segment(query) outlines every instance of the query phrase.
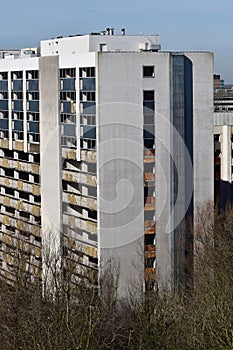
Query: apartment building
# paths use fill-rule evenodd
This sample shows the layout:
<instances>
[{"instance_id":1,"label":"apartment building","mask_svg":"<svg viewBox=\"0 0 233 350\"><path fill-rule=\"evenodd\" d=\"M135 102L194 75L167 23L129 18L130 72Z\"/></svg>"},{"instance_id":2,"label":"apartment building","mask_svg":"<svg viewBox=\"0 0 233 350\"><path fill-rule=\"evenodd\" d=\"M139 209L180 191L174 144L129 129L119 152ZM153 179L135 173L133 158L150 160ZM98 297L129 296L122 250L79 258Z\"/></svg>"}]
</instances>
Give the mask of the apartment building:
<instances>
[{"instance_id":1,"label":"apartment building","mask_svg":"<svg viewBox=\"0 0 233 350\"><path fill-rule=\"evenodd\" d=\"M214 97L214 134L215 156L215 201L223 210L228 204L232 203L233 195L232 187L233 175L233 155L232 151L233 147L233 89L222 89L215 92Z\"/></svg>"},{"instance_id":2,"label":"apartment building","mask_svg":"<svg viewBox=\"0 0 233 350\"><path fill-rule=\"evenodd\" d=\"M156 282L160 285L165 284L172 289L177 282L182 282L184 260L187 254L188 240L183 231L187 217L195 219L197 206L214 197L213 172L213 57L212 53L192 52L161 52L158 35L125 35L124 29L120 35L114 35L113 28L102 32L41 41L40 51L29 52L14 60L0 60L0 109L1 233L1 275L10 281L13 277L15 251L30 251L30 260L27 267L32 275L43 279L47 267L46 260L48 256L60 269L60 263L69 260L74 282L82 278L98 280L110 263L119 266L119 294L127 295L130 284L145 289L152 288Z\"/></svg>"},{"instance_id":3,"label":"apartment building","mask_svg":"<svg viewBox=\"0 0 233 350\"><path fill-rule=\"evenodd\" d=\"M219 74L214 74L214 91L216 91L224 89L224 81Z\"/></svg>"}]
</instances>

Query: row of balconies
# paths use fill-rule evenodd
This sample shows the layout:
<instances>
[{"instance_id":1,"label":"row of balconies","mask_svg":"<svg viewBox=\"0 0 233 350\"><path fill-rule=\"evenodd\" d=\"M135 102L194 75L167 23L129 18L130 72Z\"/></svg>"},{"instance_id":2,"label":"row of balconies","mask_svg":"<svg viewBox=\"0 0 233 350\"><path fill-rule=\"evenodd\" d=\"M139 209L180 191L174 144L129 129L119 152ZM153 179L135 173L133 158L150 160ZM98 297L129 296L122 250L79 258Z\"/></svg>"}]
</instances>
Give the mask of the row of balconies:
<instances>
[{"instance_id":1,"label":"row of balconies","mask_svg":"<svg viewBox=\"0 0 233 350\"><path fill-rule=\"evenodd\" d=\"M86 184L91 186L95 186L97 185L97 181L96 176L89 174L74 172L63 170L63 179L67 180L65 181L70 181L72 182Z\"/></svg>"},{"instance_id":2,"label":"row of balconies","mask_svg":"<svg viewBox=\"0 0 233 350\"><path fill-rule=\"evenodd\" d=\"M83 244L85 243L79 244L81 243L72 238L68 237L66 237L66 240L67 248L74 251L80 252L80 255L85 255L90 256L94 258L97 258L98 254L97 252L97 248L89 245Z\"/></svg>"},{"instance_id":3,"label":"row of balconies","mask_svg":"<svg viewBox=\"0 0 233 350\"><path fill-rule=\"evenodd\" d=\"M72 228L76 227L80 229L80 230L84 230L93 234L97 234L97 223L92 221L84 220L80 218L67 214L63 214L63 222L64 224L69 226Z\"/></svg>"},{"instance_id":4,"label":"row of balconies","mask_svg":"<svg viewBox=\"0 0 233 350\"><path fill-rule=\"evenodd\" d=\"M21 191L23 191L31 193L34 195L40 195L40 186L35 184L28 183L21 180L16 180L11 178L3 177L0 176L0 185L6 186Z\"/></svg>"},{"instance_id":5,"label":"row of balconies","mask_svg":"<svg viewBox=\"0 0 233 350\"><path fill-rule=\"evenodd\" d=\"M29 143L27 144L28 150L28 152L35 153L40 153L40 147L39 143ZM13 141L13 150L22 151L24 151L24 141L20 140L22 141L16 140L18 141ZM0 146L1 148L5 148L9 149L9 140L7 139L0 139Z\"/></svg>"},{"instance_id":6,"label":"row of balconies","mask_svg":"<svg viewBox=\"0 0 233 350\"><path fill-rule=\"evenodd\" d=\"M28 152L33 153L40 153L40 147L39 143L27 143ZM24 151L24 141L22 140L16 140L18 141L13 141L13 150L22 151Z\"/></svg>"},{"instance_id":7,"label":"row of balconies","mask_svg":"<svg viewBox=\"0 0 233 350\"><path fill-rule=\"evenodd\" d=\"M7 283L11 283L13 286L15 281L16 275L16 270L19 268L17 267L11 263L9 263L5 262L0 270L1 277L6 279L7 281ZM26 263L26 267L28 274L28 278L30 273L31 277L35 277L41 279L41 267L35 266L30 262L31 263Z\"/></svg>"},{"instance_id":8,"label":"row of balconies","mask_svg":"<svg viewBox=\"0 0 233 350\"><path fill-rule=\"evenodd\" d=\"M88 208L90 209L97 210L97 200L93 198L81 196L82 195L77 195L73 193L63 192L63 201L72 205L76 205L82 207Z\"/></svg>"},{"instance_id":9,"label":"row of balconies","mask_svg":"<svg viewBox=\"0 0 233 350\"><path fill-rule=\"evenodd\" d=\"M23 252L29 256L31 255L37 258L37 259L41 259L42 254L41 252L41 248L30 243L22 240L15 237L14 238L6 233L2 233L1 236L0 236L3 243L4 244L10 247L15 250L15 249L19 249L22 253Z\"/></svg>"},{"instance_id":10,"label":"row of balconies","mask_svg":"<svg viewBox=\"0 0 233 350\"><path fill-rule=\"evenodd\" d=\"M40 226L35 224L31 224L30 222L26 222L20 219L15 218L5 213L4 214L0 213L0 222L5 225L10 226L12 226L19 230L24 231L30 232L31 234L35 236L40 237L41 230Z\"/></svg>"},{"instance_id":11,"label":"row of balconies","mask_svg":"<svg viewBox=\"0 0 233 350\"><path fill-rule=\"evenodd\" d=\"M40 210L41 210L39 205L34 205L28 202L26 202L22 200L9 197L0 195L0 204L1 204L8 207L12 207L17 210L27 212L35 216L40 216Z\"/></svg>"},{"instance_id":12,"label":"row of balconies","mask_svg":"<svg viewBox=\"0 0 233 350\"><path fill-rule=\"evenodd\" d=\"M6 282L13 285L15 278L15 274L13 274L8 270L6 270L3 266L2 269L0 265L0 270L1 278L5 279L4 278L8 281Z\"/></svg>"},{"instance_id":13,"label":"row of balconies","mask_svg":"<svg viewBox=\"0 0 233 350\"><path fill-rule=\"evenodd\" d=\"M82 161L91 162L95 163L96 161L96 152L88 150L81 150L81 159ZM76 160L76 150L72 149L64 148L62 150L62 157L64 157L66 159L71 159Z\"/></svg>"},{"instance_id":14,"label":"row of balconies","mask_svg":"<svg viewBox=\"0 0 233 350\"><path fill-rule=\"evenodd\" d=\"M4 158L0 158L0 166L4 167L5 168L9 168L14 169L20 171L24 171L30 173L39 174L40 169L38 164L26 162L19 160L10 159Z\"/></svg>"},{"instance_id":15,"label":"row of balconies","mask_svg":"<svg viewBox=\"0 0 233 350\"><path fill-rule=\"evenodd\" d=\"M96 275L94 279L94 274L96 273L97 269L97 264L92 262L87 258L89 257L84 255L80 256L79 254L74 254L72 251L71 255L68 255L65 260L64 266L66 270L68 270L71 274L71 283L74 284L81 284L79 283L85 279L90 279L90 281L95 281L97 276Z\"/></svg>"},{"instance_id":16,"label":"row of balconies","mask_svg":"<svg viewBox=\"0 0 233 350\"><path fill-rule=\"evenodd\" d=\"M35 239L31 234L23 231L16 230L15 232L9 231L5 225L2 225L2 227L0 235L1 240L6 246L2 248L3 256L3 260L7 260L5 259L4 258L4 254L11 254L11 256L13 252L13 258L15 258L14 253L14 249L18 249L22 251L27 254L28 258L30 255L30 262L37 266L41 266L41 243L36 240Z\"/></svg>"}]
</instances>

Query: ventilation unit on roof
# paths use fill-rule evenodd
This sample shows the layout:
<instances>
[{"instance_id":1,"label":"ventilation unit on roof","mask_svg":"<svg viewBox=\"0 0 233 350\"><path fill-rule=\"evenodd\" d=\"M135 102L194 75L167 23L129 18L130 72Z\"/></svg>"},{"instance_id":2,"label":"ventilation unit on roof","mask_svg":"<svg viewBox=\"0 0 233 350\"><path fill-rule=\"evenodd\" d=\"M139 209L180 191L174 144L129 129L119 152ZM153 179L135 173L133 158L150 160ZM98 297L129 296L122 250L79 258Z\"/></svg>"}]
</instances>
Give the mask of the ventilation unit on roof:
<instances>
[{"instance_id":1,"label":"ventilation unit on roof","mask_svg":"<svg viewBox=\"0 0 233 350\"><path fill-rule=\"evenodd\" d=\"M142 51L146 51L157 52L161 49L161 45L159 44L144 43L140 43L139 46L139 50Z\"/></svg>"},{"instance_id":2,"label":"ventilation unit on roof","mask_svg":"<svg viewBox=\"0 0 233 350\"><path fill-rule=\"evenodd\" d=\"M147 43L140 43L139 45L139 49L142 51L148 51L149 49L149 44Z\"/></svg>"},{"instance_id":3,"label":"ventilation unit on roof","mask_svg":"<svg viewBox=\"0 0 233 350\"><path fill-rule=\"evenodd\" d=\"M156 52L160 50L161 49L161 45L159 44L149 44L149 50L153 52Z\"/></svg>"}]
</instances>

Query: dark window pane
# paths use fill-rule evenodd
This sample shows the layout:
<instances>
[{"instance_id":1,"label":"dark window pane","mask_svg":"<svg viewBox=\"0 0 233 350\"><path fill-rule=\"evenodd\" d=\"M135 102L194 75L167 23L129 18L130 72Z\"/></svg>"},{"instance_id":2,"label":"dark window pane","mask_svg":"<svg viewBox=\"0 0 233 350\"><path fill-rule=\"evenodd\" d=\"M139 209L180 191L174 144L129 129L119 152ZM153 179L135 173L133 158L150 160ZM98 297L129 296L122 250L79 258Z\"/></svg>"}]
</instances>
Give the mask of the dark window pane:
<instances>
[{"instance_id":1,"label":"dark window pane","mask_svg":"<svg viewBox=\"0 0 233 350\"><path fill-rule=\"evenodd\" d=\"M4 130L8 129L8 119L0 119L0 129L6 129Z\"/></svg>"},{"instance_id":2,"label":"dark window pane","mask_svg":"<svg viewBox=\"0 0 233 350\"><path fill-rule=\"evenodd\" d=\"M96 128L92 126L84 126L83 129L83 138L94 139L96 139Z\"/></svg>"},{"instance_id":3,"label":"dark window pane","mask_svg":"<svg viewBox=\"0 0 233 350\"><path fill-rule=\"evenodd\" d=\"M3 91L7 91L8 89L8 82L6 80L2 80L1 82L0 80L0 90Z\"/></svg>"},{"instance_id":4,"label":"dark window pane","mask_svg":"<svg viewBox=\"0 0 233 350\"><path fill-rule=\"evenodd\" d=\"M16 91L22 91L23 89L23 81L21 80L13 80L13 90Z\"/></svg>"},{"instance_id":5,"label":"dark window pane","mask_svg":"<svg viewBox=\"0 0 233 350\"><path fill-rule=\"evenodd\" d=\"M143 77L154 77L154 66L143 66Z\"/></svg>"},{"instance_id":6,"label":"dark window pane","mask_svg":"<svg viewBox=\"0 0 233 350\"><path fill-rule=\"evenodd\" d=\"M29 101L28 104L28 111L37 112L39 112L39 101Z\"/></svg>"},{"instance_id":7,"label":"dark window pane","mask_svg":"<svg viewBox=\"0 0 233 350\"><path fill-rule=\"evenodd\" d=\"M154 115L144 115L144 124L154 124Z\"/></svg>"},{"instance_id":8,"label":"dark window pane","mask_svg":"<svg viewBox=\"0 0 233 350\"><path fill-rule=\"evenodd\" d=\"M63 127L63 133L65 136L69 136L73 137L71 136L75 137L76 135L76 126L72 124L64 124Z\"/></svg>"},{"instance_id":9,"label":"dark window pane","mask_svg":"<svg viewBox=\"0 0 233 350\"><path fill-rule=\"evenodd\" d=\"M83 102L83 114L95 114L95 102L91 101L87 101Z\"/></svg>"},{"instance_id":10,"label":"dark window pane","mask_svg":"<svg viewBox=\"0 0 233 350\"><path fill-rule=\"evenodd\" d=\"M19 120L15 120L14 123L14 130L19 131L23 131L23 121Z\"/></svg>"},{"instance_id":11,"label":"dark window pane","mask_svg":"<svg viewBox=\"0 0 233 350\"><path fill-rule=\"evenodd\" d=\"M94 91L95 89L95 78L83 78L82 81L82 90L87 91Z\"/></svg>"},{"instance_id":12,"label":"dark window pane","mask_svg":"<svg viewBox=\"0 0 233 350\"><path fill-rule=\"evenodd\" d=\"M63 79L63 90L74 91L75 89L75 79L73 78L66 78L68 79Z\"/></svg>"},{"instance_id":13,"label":"dark window pane","mask_svg":"<svg viewBox=\"0 0 233 350\"><path fill-rule=\"evenodd\" d=\"M143 99L144 101L148 101L149 99L149 101L154 100L154 91L152 90L146 90L148 91L143 91Z\"/></svg>"},{"instance_id":14,"label":"dark window pane","mask_svg":"<svg viewBox=\"0 0 233 350\"><path fill-rule=\"evenodd\" d=\"M38 84L38 80L29 80L28 83L28 91L38 91L39 89Z\"/></svg>"},{"instance_id":15,"label":"dark window pane","mask_svg":"<svg viewBox=\"0 0 233 350\"><path fill-rule=\"evenodd\" d=\"M154 113L155 106L154 105L154 101L144 101L143 104L143 111L144 115L153 115Z\"/></svg>"},{"instance_id":16,"label":"dark window pane","mask_svg":"<svg viewBox=\"0 0 233 350\"><path fill-rule=\"evenodd\" d=\"M21 100L14 100L13 106L13 110L19 111L23 111L23 101Z\"/></svg>"},{"instance_id":17,"label":"dark window pane","mask_svg":"<svg viewBox=\"0 0 233 350\"><path fill-rule=\"evenodd\" d=\"M35 133L39 133L39 122L37 122L29 121L29 132Z\"/></svg>"},{"instance_id":18,"label":"dark window pane","mask_svg":"<svg viewBox=\"0 0 233 350\"><path fill-rule=\"evenodd\" d=\"M0 100L0 109L3 110L8 110L8 100Z\"/></svg>"}]
</instances>

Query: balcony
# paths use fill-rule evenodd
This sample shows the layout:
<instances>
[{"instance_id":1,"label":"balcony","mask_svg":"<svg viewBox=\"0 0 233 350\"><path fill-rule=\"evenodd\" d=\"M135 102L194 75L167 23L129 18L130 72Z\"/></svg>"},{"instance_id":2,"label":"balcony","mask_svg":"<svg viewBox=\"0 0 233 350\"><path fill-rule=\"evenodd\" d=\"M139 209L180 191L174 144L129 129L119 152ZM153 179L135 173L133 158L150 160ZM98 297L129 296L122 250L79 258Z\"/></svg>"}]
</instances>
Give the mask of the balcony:
<instances>
[{"instance_id":1,"label":"balcony","mask_svg":"<svg viewBox=\"0 0 233 350\"><path fill-rule=\"evenodd\" d=\"M36 153L39 154L40 152L40 144L38 143L28 143L28 151L32 153Z\"/></svg>"},{"instance_id":2,"label":"balcony","mask_svg":"<svg viewBox=\"0 0 233 350\"><path fill-rule=\"evenodd\" d=\"M3 148L7 148L8 150L9 146L9 140L7 139L0 139L0 147Z\"/></svg>"},{"instance_id":3,"label":"balcony","mask_svg":"<svg viewBox=\"0 0 233 350\"><path fill-rule=\"evenodd\" d=\"M155 181L155 174L153 173L144 173L144 181Z\"/></svg>"},{"instance_id":4,"label":"balcony","mask_svg":"<svg viewBox=\"0 0 233 350\"><path fill-rule=\"evenodd\" d=\"M84 250L84 254L90 256L94 258L97 258L98 254L97 256L97 248L92 247L90 246L86 246Z\"/></svg>"},{"instance_id":5,"label":"balcony","mask_svg":"<svg viewBox=\"0 0 233 350\"><path fill-rule=\"evenodd\" d=\"M154 157L155 155L155 150L153 149L145 149L144 152L144 158L149 157Z\"/></svg>"},{"instance_id":6,"label":"balcony","mask_svg":"<svg viewBox=\"0 0 233 350\"><path fill-rule=\"evenodd\" d=\"M21 191L23 191L31 193L35 195L40 195L40 186L26 182L22 181L23 180L18 180L11 178L0 176L0 185L7 186L15 189Z\"/></svg>"},{"instance_id":7,"label":"balcony","mask_svg":"<svg viewBox=\"0 0 233 350\"><path fill-rule=\"evenodd\" d=\"M40 216L40 206L29 203L22 200L9 197L0 195L0 204L2 204L2 205L14 208L17 210L21 211L28 212L35 216Z\"/></svg>"},{"instance_id":8,"label":"balcony","mask_svg":"<svg viewBox=\"0 0 233 350\"><path fill-rule=\"evenodd\" d=\"M144 210L155 210L155 198L153 197L147 197L146 199L145 197L144 204Z\"/></svg>"},{"instance_id":9,"label":"balcony","mask_svg":"<svg viewBox=\"0 0 233 350\"><path fill-rule=\"evenodd\" d=\"M149 155L145 156L144 154L144 163L155 163L155 156L153 155L147 156Z\"/></svg>"},{"instance_id":10,"label":"balcony","mask_svg":"<svg viewBox=\"0 0 233 350\"><path fill-rule=\"evenodd\" d=\"M14 150L23 151L24 149L24 142L22 141L13 141L13 148Z\"/></svg>"},{"instance_id":11,"label":"balcony","mask_svg":"<svg viewBox=\"0 0 233 350\"><path fill-rule=\"evenodd\" d=\"M155 258L156 254L155 246L153 245L145 245L145 258Z\"/></svg>"},{"instance_id":12,"label":"balcony","mask_svg":"<svg viewBox=\"0 0 233 350\"><path fill-rule=\"evenodd\" d=\"M156 269L154 268L146 268L145 271L145 281L148 282L155 282L156 280Z\"/></svg>"},{"instance_id":13,"label":"balcony","mask_svg":"<svg viewBox=\"0 0 233 350\"><path fill-rule=\"evenodd\" d=\"M144 234L155 234L156 232L156 222L154 221L150 221L148 220L144 222Z\"/></svg>"},{"instance_id":14,"label":"balcony","mask_svg":"<svg viewBox=\"0 0 233 350\"><path fill-rule=\"evenodd\" d=\"M5 233L1 233L0 237L2 242L8 246L14 247L16 242L16 239Z\"/></svg>"},{"instance_id":15,"label":"balcony","mask_svg":"<svg viewBox=\"0 0 233 350\"><path fill-rule=\"evenodd\" d=\"M23 171L36 174L39 174L39 165L37 164L30 163L19 160L16 160L4 158L0 158L0 166L4 167L5 168L9 168L14 169L19 171Z\"/></svg>"}]
</instances>

